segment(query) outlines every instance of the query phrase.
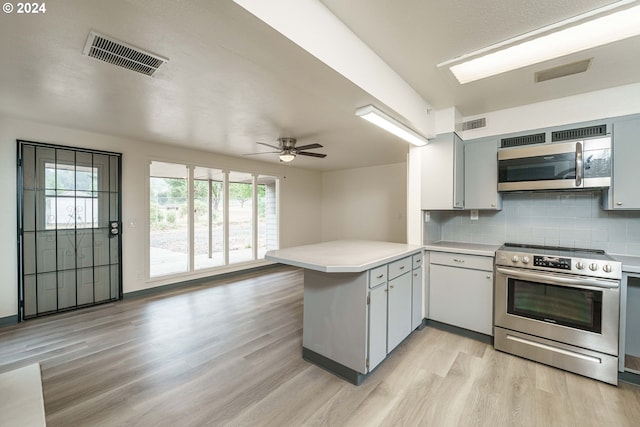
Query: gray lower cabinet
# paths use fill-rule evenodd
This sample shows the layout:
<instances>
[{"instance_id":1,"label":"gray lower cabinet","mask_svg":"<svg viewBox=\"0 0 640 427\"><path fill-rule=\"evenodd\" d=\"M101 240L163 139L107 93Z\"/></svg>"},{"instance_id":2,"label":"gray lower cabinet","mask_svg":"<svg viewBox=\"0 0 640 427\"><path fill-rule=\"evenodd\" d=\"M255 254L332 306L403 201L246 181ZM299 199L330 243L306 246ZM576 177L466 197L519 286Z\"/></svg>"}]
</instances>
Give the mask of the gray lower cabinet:
<instances>
[{"instance_id":1,"label":"gray lower cabinet","mask_svg":"<svg viewBox=\"0 0 640 427\"><path fill-rule=\"evenodd\" d=\"M411 322L412 276L410 271L407 272L389 281L388 300L388 321L387 344L387 351L390 352L408 336L412 332Z\"/></svg>"},{"instance_id":2,"label":"gray lower cabinet","mask_svg":"<svg viewBox=\"0 0 640 427\"><path fill-rule=\"evenodd\" d=\"M444 323L488 335L493 335L493 257L439 252L430 252L429 279L429 318Z\"/></svg>"},{"instance_id":3,"label":"gray lower cabinet","mask_svg":"<svg viewBox=\"0 0 640 427\"><path fill-rule=\"evenodd\" d=\"M621 290L621 297L620 348L620 371L625 371L640 375L640 274L624 272L623 276Z\"/></svg>"},{"instance_id":4,"label":"gray lower cabinet","mask_svg":"<svg viewBox=\"0 0 640 427\"><path fill-rule=\"evenodd\" d=\"M412 332L413 306L421 306L421 301L414 304L413 295L421 296L422 285L412 274L420 269L421 261L414 264L414 254L422 259L422 254L413 253L396 261L356 273L328 273L304 269L303 355L306 359L314 362L356 384L384 360L388 354Z\"/></svg>"},{"instance_id":5,"label":"gray lower cabinet","mask_svg":"<svg viewBox=\"0 0 640 427\"><path fill-rule=\"evenodd\" d=\"M373 369L387 357L387 285L386 283L370 290L369 295L369 357L369 370Z\"/></svg>"}]
</instances>

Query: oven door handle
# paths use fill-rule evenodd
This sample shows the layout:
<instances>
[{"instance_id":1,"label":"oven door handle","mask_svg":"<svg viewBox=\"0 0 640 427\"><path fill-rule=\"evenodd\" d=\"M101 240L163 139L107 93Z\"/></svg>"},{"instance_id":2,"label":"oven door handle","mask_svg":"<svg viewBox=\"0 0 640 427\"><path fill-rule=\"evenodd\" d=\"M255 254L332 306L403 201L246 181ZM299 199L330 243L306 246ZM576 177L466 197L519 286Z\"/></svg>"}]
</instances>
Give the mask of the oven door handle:
<instances>
[{"instance_id":1,"label":"oven door handle","mask_svg":"<svg viewBox=\"0 0 640 427\"><path fill-rule=\"evenodd\" d=\"M501 267L496 267L497 272L510 277L523 279L565 286L581 288L597 288L616 289L620 286L619 281L593 278L581 276L580 278L576 278L560 277L546 273L539 273L541 272L532 273L525 271Z\"/></svg>"}]
</instances>

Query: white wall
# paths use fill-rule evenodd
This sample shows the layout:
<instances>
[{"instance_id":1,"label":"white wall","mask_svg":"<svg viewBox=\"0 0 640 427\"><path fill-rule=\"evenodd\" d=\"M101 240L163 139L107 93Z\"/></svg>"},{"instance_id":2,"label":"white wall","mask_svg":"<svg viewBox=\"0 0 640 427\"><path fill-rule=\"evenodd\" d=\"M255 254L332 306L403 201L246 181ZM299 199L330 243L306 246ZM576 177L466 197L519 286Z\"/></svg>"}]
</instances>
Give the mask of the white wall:
<instances>
[{"instance_id":1,"label":"white wall","mask_svg":"<svg viewBox=\"0 0 640 427\"><path fill-rule=\"evenodd\" d=\"M640 84L632 84L548 101L492 112L476 116L464 117L463 121L473 120L482 117L486 118L486 127L463 132L461 137L465 140L548 127L640 113Z\"/></svg>"},{"instance_id":2,"label":"white wall","mask_svg":"<svg viewBox=\"0 0 640 427\"><path fill-rule=\"evenodd\" d=\"M16 140L20 139L122 153L123 253L123 288L125 293L184 280L186 278L146 281L147 211L147 200L148 165L151 160L160 160L189 163L201 166L242 171L249 171L281 177L283 171L280 165L229 157L178 147L116 137L47 125L0 116L0 219L0 269L3 279L0 283L0 318L17 315L17 279L16 198ZM281 208L280 213L281 235L280 246L284 247L317 242L321 241L321 218L322 176L320 172L304 170L288 167L285 179L281 179ZM197 273L188 279L206 276L212 273ZM239 268L235 266L217 272L226 272Z\"/></svg>"},{"instance_id":3,"label":"white wall","mask_svg":"<svg viewBox=\"0 0 640 427\"><path fill-rule=\"evenodd\" d=\"M406 227L407 197L407 172L406 163L325 172L322 177L322 241L329 241L339 239L360 239L399 242L403 243L407 241Z\"/></svg>"}]
</instances>

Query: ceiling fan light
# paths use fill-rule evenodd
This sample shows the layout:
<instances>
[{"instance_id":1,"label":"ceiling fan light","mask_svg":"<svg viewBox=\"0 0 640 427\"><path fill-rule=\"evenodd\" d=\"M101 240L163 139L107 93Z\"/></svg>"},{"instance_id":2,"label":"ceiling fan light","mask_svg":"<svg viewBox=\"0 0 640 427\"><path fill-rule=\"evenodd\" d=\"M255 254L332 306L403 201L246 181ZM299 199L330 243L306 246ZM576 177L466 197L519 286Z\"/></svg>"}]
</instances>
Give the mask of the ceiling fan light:
<instances>
[{"instance_id":1,"label":"ceiling fan light","mask_svg":"<svg viewBox=\"0 0 640 427\"><path fill-rule=\"evenodd\" d=\"M290 153L284 153L279 155L279 157L282 162L290 162L294 160L296 156L294 154Z\"/></svg>"},{"instance_id":2,"label":"ceiling fan light","mask_svg":"<svg viewBox=\"0 0 640 427\"><path fill-rule=\"evenodd\" d=\"M410 128L384 113L372 105L367 105L356 110L355 114L360 117L374 124L408 142L417 146L423 146L428 143L427 139Z\"/></svg>"}]
</instances>

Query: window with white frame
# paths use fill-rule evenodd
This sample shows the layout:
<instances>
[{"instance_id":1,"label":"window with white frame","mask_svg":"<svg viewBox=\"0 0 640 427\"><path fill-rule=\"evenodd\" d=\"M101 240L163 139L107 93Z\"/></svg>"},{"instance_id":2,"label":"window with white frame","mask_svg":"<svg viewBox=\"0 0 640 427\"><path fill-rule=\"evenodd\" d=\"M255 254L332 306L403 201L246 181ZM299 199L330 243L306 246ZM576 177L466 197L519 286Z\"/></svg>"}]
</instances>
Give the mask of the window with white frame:
<instances>
[{"instance_id":1,"label":"window with white frame","mask_svg":"<svg viewBox=\"0 0 640 427\"><path fill-rule=\"evenodd\" d=\"M154 277L208 269L262 259L267 250L278 248L278 226L277 217L278 195L278 177L171 163L153 161L150 166L149 197L149 276Z\"/></svg>"}]
</instances>

